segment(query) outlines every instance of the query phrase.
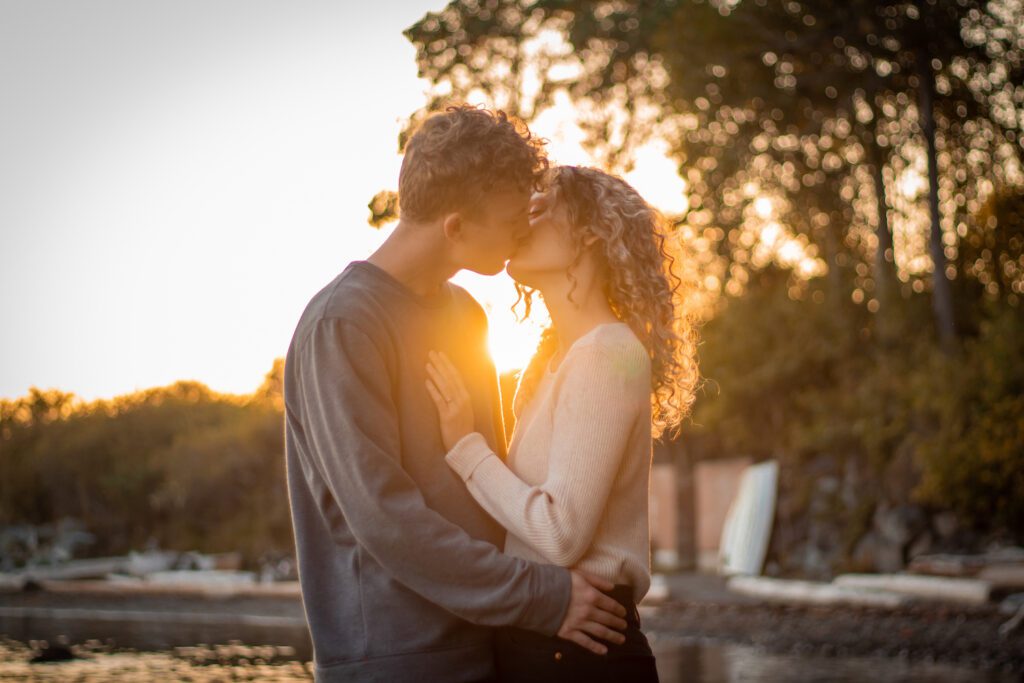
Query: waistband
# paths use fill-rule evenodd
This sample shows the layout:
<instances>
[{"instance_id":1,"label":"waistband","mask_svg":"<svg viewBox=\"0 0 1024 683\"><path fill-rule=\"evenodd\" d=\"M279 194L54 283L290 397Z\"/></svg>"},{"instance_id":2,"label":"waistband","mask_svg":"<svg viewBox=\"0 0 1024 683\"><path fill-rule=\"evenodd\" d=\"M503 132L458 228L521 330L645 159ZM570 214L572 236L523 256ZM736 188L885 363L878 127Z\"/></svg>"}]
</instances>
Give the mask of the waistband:
<instances>
[{"instance_id":1,"label":"waistband","mask_svg":"<svg viewBox=\"0 0 1024 683\"><path fill-rule=\"evenodd\" d=\"M626 616L627 626L640 628L640 618L638 609L633 597L634 591L631 586L624 584L617 584L609 591L601 591L615 600L623 606L626 610Z\"/></svg>"}]
</instances>

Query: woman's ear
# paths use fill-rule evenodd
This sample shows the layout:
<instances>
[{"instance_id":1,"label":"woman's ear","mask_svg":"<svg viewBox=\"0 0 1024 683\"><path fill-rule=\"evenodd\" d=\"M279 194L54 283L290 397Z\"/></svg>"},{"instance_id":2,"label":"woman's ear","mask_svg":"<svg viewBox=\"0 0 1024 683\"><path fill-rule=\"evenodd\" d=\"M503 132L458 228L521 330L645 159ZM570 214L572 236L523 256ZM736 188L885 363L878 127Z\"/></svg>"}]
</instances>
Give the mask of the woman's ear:
<instances>
[{"instance_id":1,"label":"woman's ear","mask_svg":"<svg viewBox=\"0 0 1024 683\"><path fill-rule=\"evenodd\" d=\"M589 248L598 242L600 238L596 235L591 233L584 236L583 240L583 244L585 248Z\"/></svg>"},{"instance_id":2,"label":"woman's ear","mask_svg":"<svg viewBox=\"0 0 1024 683\"><path fill-rule=\"evenodd\" d=\"M445 216L442 225L443 232L446 238L450 241L460 241L462 234L462 223L460 213L452 213Z\"/></svg>"}]
</instances>

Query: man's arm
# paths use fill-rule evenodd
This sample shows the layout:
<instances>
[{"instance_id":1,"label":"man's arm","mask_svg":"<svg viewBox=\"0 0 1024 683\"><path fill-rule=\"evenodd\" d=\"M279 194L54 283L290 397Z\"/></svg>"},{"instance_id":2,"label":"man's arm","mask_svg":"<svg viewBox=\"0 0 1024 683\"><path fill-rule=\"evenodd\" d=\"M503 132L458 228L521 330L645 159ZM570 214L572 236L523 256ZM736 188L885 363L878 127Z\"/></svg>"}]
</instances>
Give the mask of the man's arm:
<instances>
[{"instance_id":1,"label":"man's arm","mask_svg":"<svg viewBox=\"0 0 1024 683\"><path fill-rule=\"evenodd\" d=\"M553 635L562 623L570 598L570 576L565 570L506 556L489 543L472 539L465 531L427 506L419 489L400 464L397 416L392 399L389 375L381 354L370 338L351 323L337 318L320 320L297 351L305 428L313 463L340 508L353 536L391 576L428 600L469 621L486 625L513 625Z\"/></svg>"}]
</instances>

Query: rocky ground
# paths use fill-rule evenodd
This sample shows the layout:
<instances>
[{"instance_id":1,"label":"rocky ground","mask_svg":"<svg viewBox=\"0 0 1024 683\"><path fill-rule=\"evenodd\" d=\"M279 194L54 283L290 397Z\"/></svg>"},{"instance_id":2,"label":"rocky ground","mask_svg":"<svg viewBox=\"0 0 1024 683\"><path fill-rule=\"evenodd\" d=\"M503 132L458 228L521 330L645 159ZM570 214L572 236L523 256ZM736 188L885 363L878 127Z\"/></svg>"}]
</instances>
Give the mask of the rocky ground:
<instances>
[{"instance_id":1,"label":"rocky ground","mask_svg":"<svg viewBox=\"0 0 1024 683\"><path fill-rule=\"evenodd\" d=\"M1000 612L996 605L969 607L940 604L912 604L895 609L883 609L845 606L809 607L775 605L729 592L721 578L696 574L679 574L669 577L671 599L654 609L645 610L644 630L681 637L759 646L768 652L846 657L876 656L905 658L911 661L942 662L986 670L1024 675L1024 626L1004 637L998 630L1011 617Z\"/></svg>"},{"instance_id":2,"label":"rocky ground","mask_svg":"<svg viewBox=\"0 0 1024 683\"><path fill-rule=\"evenodd\" d=\"M762 605L729 605L670 603L649 615L644 622L645 630L658 634L720 642L755 645L770 652L845 657L898 657L913 661L950 663L966 667L1024 675L1024 635L999 638L998 628L1007 618L990 610L950 610L939 607L909 607L893 610L854 608L802 608Z\"/></svg>"}]
</instances>

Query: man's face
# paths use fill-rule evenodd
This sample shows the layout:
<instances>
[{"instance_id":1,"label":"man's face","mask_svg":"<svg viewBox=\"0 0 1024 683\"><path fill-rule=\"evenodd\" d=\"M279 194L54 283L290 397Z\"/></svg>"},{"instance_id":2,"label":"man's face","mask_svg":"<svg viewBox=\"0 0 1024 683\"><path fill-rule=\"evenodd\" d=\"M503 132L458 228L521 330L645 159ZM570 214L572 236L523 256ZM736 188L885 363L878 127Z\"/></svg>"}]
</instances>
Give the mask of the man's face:
<instances>
[{"instance_id":1,"label":"man's face","mask_svg":"<svg viewBox=\"0 0 1024 683\"><path fill-rule=\"evenodd\" d=\"M528 238L524 240L509 262L507 268L509 275L519 283L535 288L545 275L551 273L566 274L577 256L577 248L572 238L572 229L569 216L564 206L558 202L554 192L548 191L534 194L530 201L529 220L531 226Z\"/></svg>"},{"instance_id":2,"label":"man's face","mask_svg":"<svg viewBox=\"0 0 1024 683\"><path fill-rule=\"evenodd\" d=\"M461 229L458 239L453 241L452 254L459 267L487 275L493 275L502 271L520 243L526 238L530 230L530 224L528 218L529 192L509 188L490 193L473 212L461 214Z\"/></svg>"}]
</instances>

